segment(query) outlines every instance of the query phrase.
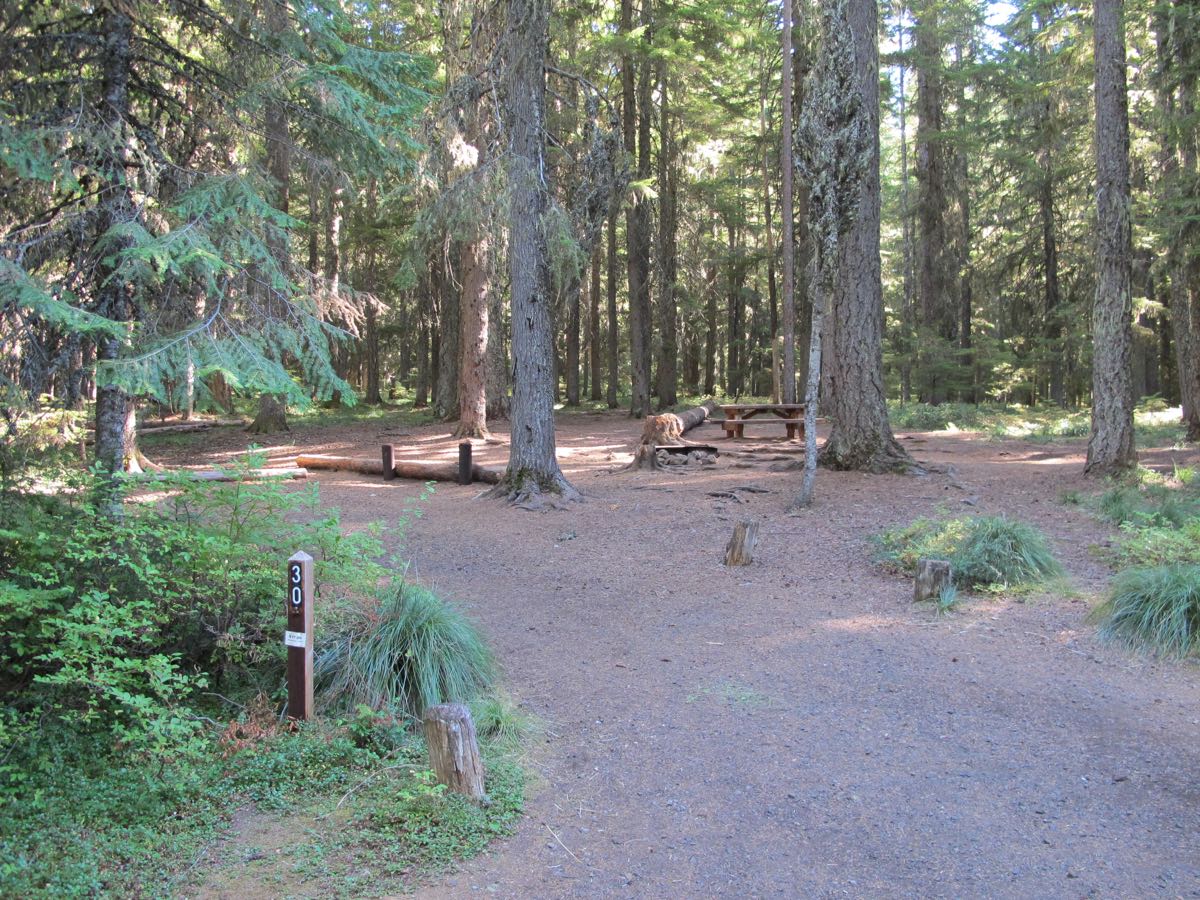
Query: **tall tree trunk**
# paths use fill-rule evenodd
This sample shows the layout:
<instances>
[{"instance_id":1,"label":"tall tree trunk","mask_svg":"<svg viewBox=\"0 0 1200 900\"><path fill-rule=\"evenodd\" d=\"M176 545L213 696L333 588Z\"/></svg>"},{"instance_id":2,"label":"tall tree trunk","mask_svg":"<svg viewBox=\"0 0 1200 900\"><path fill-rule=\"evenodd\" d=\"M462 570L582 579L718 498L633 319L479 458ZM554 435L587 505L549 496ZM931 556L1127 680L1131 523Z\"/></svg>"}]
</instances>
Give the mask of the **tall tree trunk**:
<instances>
[{"instance_id":1,"label":"tall tree trunk","mask_svg":"<svg viewBox=\"0 0 1200 900\"><path fill-rule=\"evenodd\" d=\"M264 107L264 134L266 146L268 175L271 183L270 205L281 213L288 214L290 205L290 176L292 143L289 131L288 108L281 98L270 96ZM262 434L288 429L285 397L261 395L257 416L249 429L251 433ZM266 231L266 245L275 263L284 272L288 271L290 258L289 236L284 228L268 224ZM287 6L281 3L271 2L266 5L266 27L273 39L278 41L283 38L289 27ZM274 288L266 287L265 308L278 313L279 300L273 295Z\"/></svg>"},{"instance_id":2,"label":"tall tree trunk","mask_svg":"<svg viewBox=\"0 0 1200 900\"><path fill-rule=\"evenodd\" d=\"M579 406L581 397L580 376L581 353L580 336L582 315L581 311L583 287L584 282L580 276L570 279L567 289L567 323L565 347L566 391L566 403L570 406Z\"/></svg>"},{"instance_id":3,"label":"tall tree trunk","mask_svg":"<svg viewBox=\"0 0 1200 900\"><path fill-rule=\"evenodd\" d=\"M601 344L600 305L601 281L601 249L597 247L592 256L590 277L588 335L590 383L589 399L598 403L602 398L601 362L602 350Z\"/></svg>"},{"instance_id":4,"label":"tall tree trunk","mask_svg":"<svg viewBox=\"0 0 1200 900\"><path fill-rule=\"evenodd\" d=\"M830 299L830 316L826 323L824 358L829 390L821 405L830 422L830 433L820 453L820 463L831 468L876 471L907 471L914 463L892 434L885 400L882 359L883 311L880 250L880 185L878 127L879 118L878 11L876 0L850 0L847 12L854 43L856 71L874 142L868 176L864 182L857 220L840 242L837 284Z\"/></svg>"},{"instance_id":5,"label":"tall tree trunk","mask_svg":"<svg viewBox=\"0 0 1200 900\"><path fill-rule=\"evenodd\" d=\"M971 219L970 190L971 186L969 158L961 143L954 151L955 197L957 206L955 252L955 267L958 286L958 347L961 352L961 364L968 371L969 387L960 395L968 402L977 402L972 333L973 299L971 253ZM955 98L957 113L956 127L960 135L969 133L970 125L967 114L967 100L965 86L960 77ZM963 69L963 49L961 40L955 47L956 63L959 69Z\"/></svg>"},{"instance_id":6,"label":"tall tree trunk","mask_svg":"<svg viewBox=\"0 0 1200 900\"><path fill-rule=\"evenodd\" d=\"M456 437L481 438L488 436L487 411L488 326L490 282L489 240L485 235L477 235L475 239L462 241L460 259L462 286L459 325L459 349L461 354L458 385L459 423L455 433Z\"/></svg>"},{"instance_id":7,"label":"tall tree trunk","mask_svg":"<svg viewBox=\"0 0 1200 900\"><path fill-rule=\"evenodd\" d=\"M1131 266L1132 261L1125 42L1121 0L1096 0L1094 6L1096 192L1097 214L1097 273L1093 320L1093 379L1092 422L1085 472L1104 475L1136 466L1131 368L1132 328Z\"/></svg>"},{"instance_id":8,"label":"tall tree trunk","mask_svg":"<svg viewBox=\"0 0 1200 900\"><path fill-rule=\"evenodd\" d=\"M795 238L793 134L793 57L792 0L783 0L782 42L783 46L781 100L782 104L781 147L782 184L781 189L782 253L782 318L783 358L782 390L783 402L796 403L796 294L795 275L796 253Z\"/></svg>"},{"instance_id":9,"label":"tall tree trunk","mask_svg":"<svg viewBox=\"0 0 1200 900\"><path fill-rule=\"evenodd\" d=\"M543 224L550 197L545 182L545 88L544 69L547 55L549 6L547 0L509 0L505 33L503 114L510 144L511 213L509 259L511 286L514 381L510 456L506 473L492 495L504 496L528 507L542 504L547 493L570 499L579 496L563 475L556 460L553 399L553 342L551 306L553 300L548 251Z\"/></svg>"},{"instance_id":10,"label":"tall tree trunk","mask_svg":"<svg viewBox=\"0 0 1200 900\"><path fill-rule=\"evenodd\" d=\"M642 418L650 414L650 385L652 346L650 296L650 226L648 197L636 198L627 209L628 283L631 384L631 417ZM631 55L627 51L622 60L623 112L623 133L626 148L637 147L637 176L640 181L648 180L651 173L650 123L652 114L650 65L644 61L636 79ZM627 36L632 33L632 0L621 0L621 31ZM650 0L643 0L642 25L647 26L651 19Z\"/></svg>"},{"instance_id":11,"label":"tall tree trunk","mask_svg":"<svg viewBox=\"0 0 1200 900\"><path fill-rule=\"evenodd\" d=\"M607 262L606 281L607 301L606 305L607 319L607 334L606 345L608 370L607 403L608 408L613 409L618 407L618 386L620 378L619 366L620 350L617 298L618 282L618 261L616 207L610 211L607 229Z\"/></svg>"},{"instance_id":12,"label":"tall tree trunk","mask_svg":"<svg viewBox=\"0 0 1200 900\"><path fill-rule=\"evenodd\" d=\"M104 99L99 112L106 132L114 139L113 149L104 161L103 181L98 210L98 235L106 239L109 231L130 224L137 214L132 194L131 155L126 139L129 129L129 84L132 62L133 20L120 6L106 6L101 14L104 45L101 91ZM107 379L98 379L96 406L96 457L102 471L110 477L126 468L126 450L132 436L126 433L132 419L133 399ZM128 244L128 239L118 237L107 243L97 242L94 263L97 288L97 312L110 320L124 322L132 318L134 310L128 284L116 274L116 252ZM101 367L119 359L121 338L105 335L97 339L96 358ZM120 500L107 490L102 501L112 515L120 514Z\"/></svg>"},{"instance_id":13,"label":"tall tree trunk","mask_svg":"<svg viewBox=\"0 0 1200 900\"><path fill-rule=\"evenodd\" d=\"M713 216L709 215L704 257L705 283L705 348L704 393L708 396L712 396L716 393L718 349L718 306L717 285L719 274L717 263L713 258L715 237Z\"/></svg>"},{"instance_id":14,"label":"tall tree trunk","mask_svg":"<svg viewBox=\"0 0 1200 900\"><path fill-rule=\"evenodd\" d=\"M942 47L937 0L921 0L916 9L915 44L917 67L917 97L916 164L919 187L918 206L918 307L920 312L925 375L921 393L923 401L937 403L947 399L946 386L936 373L946 365L941 358L945 345L956 338L956 325L951 291L947 228L950 217L947 184L945 136L943 126L944 109Z\"/></svg>"},{"instance_id":15,"label":"tall tree trunk","mask_svg":"<svg viewBox=\"0 0 1200 900\"><path fill-rule=\"evenodd\" d=\"M676 203L677 165L675 143L671 133L669 99L670 95L665 63L660 63L658 77L660 101L660 138L658 180L660 202L658 256L658 269L660 281L658 310L660 343L657 377L657 392L659 407L668 409L677 403L678 361L678 344L676 285L677 276L676 239Z\"/></svg>"},{"instance_id":16,"label":"tall tree trunk","mask_svg":"<svg viewBox=\"0 0 1200 900\"><path fill-rule=\"evenodd\" d=\"M910 402L912 391L912 370L915 352L914 277L914 259L913 224L910 199L909 160L906 83L907 67L904 62L906 7L902 2L899 7L899 26L897 30L898 52L901 60L898 66L898 93L901 163L900 208L902 227L902 296L900 357L901 401L904 405Z\"/></svg>"},{"instance_id":17,"label":"tall tree trunk","mask_svg":"<svg viewBox=\"0 0 1200 900\"><path fill-rule=\"evenodd\" d=\"M463 273L454 271L454 266L459 263L454 251L462 252L458 242L451 242L449 253L442 255L435 261L433 285L438 307L437 329L438 339L435 346L437 361L433 405L439 417L445 420L451 420L457 415L459 407L458 395L459 365L460 306L462 299L456 283Z\"/></svg>"},{"instance_id":18,"label":"tall tree trunk","mask_svg":"<svg viewBox=\"0 0 1200 900\"><path fill-rule=\"evenodd\" d=\"M379 271L378 242L375 237L377 233L377 182L372 176L367 183L365 217L369 234L364 267L367 287L371 295L365 310L365 344L364 348L365 384L365 403L379 406L382 402L380 384L380 349L378 319L381 282Z\"/></svg>"},{"instance_id":19,"label":"tall tree trunk","mask_svg":"<svg viewBox=\"0 0 1200 900\"><path fill-rule=\"evenodd\" d=\"M1060 307L1061 299L1059 276L1058 253L1054 211L1053 189L1049 150L1044 148L1040 155L1045 158L1042 164L1042 181L1039 192L1039 212L1041 216L1043 256L1046 332L1050 362L1050 392L1052 401L1060 406L1065 405L1062 353L1062 328Z\"/></svg>"},{"instance_id":20,"label":"tall tree trunk","mask_svg":"<svg viewBox=\"0 0 1200 900\"><path fill-rule=\"evenodd\" d=\"M1087 474L1107 474L1134 467L1139 458L1134 448L1133 419L1133 380L1130 366L1133 350L1133 298L1132 293L1133 239L1129 218L1129 122L1122 0L1097 0L1094 9L1094 35L1096 59L1096 191L1097 249L1096 301L1092 309L1092 432L1087 444Z\"/></svg>"}]
</instances>

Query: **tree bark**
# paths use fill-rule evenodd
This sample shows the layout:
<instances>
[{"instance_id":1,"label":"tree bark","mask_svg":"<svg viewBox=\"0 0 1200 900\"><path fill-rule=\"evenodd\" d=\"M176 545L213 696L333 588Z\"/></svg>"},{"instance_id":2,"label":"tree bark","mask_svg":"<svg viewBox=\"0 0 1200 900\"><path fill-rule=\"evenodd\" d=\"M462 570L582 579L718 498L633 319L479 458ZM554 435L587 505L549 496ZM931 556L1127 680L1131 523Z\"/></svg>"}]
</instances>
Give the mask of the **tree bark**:
<instances>
[{"instance_id":1,"label":"tree bark","mask_svg":"<svg viewBox=\"0 0 1200 900\"><path fill-rule=\"evenodd\" d=\"M660 102L660 138L658 179L660 202L658 253L659 289L658 316L660 338L657 377L657 392L659 409L669 408L677 403L678 363L678 343L676 285L678 266L676 254L676 198L677 168L675 143L671 132L669 99L670 87L665 63L660 62L658 75Z\"/></svg>"},{"instance_id":2,"label":"tree bark","mask_svg":"<svg viewBox=\"0 0 1200 900\"><path fill-rule=\"evenodd\" d=\"M618 260L616 211L614 207L610 212L607 229L607 264L606 281L607 301L606 305L607 321L607 333L606 346L608 373L607 397L607 408L614 409L618 407L619 361L620 349L617 295L619 273Z\"/></svg>"},{"instance_id":3,"label":"tree bark","mask_svg":"<svg viewBox=\"0 0 1200 900\"><path fill-rule=\"evenodd\" d=\"M456 437L481 438L488 436L487 413L488 328L490 280L489 240L486 236L481 235L461 243L461 267L462 287L460 317L459 348L461 352L458 389L459 411L459 423L454 433Z\"/></svg>"},{"instance_id":4,"label":"tree bark","mask_svg":"<svg viewBox=\"0 0 1200 900\"><path fill-rule=\"evenodd\" d=\"M631 417L640 418L650 414L650 384L652 347L650 295L650 226L648 197L636 198L627 208L626 220L631 388ZM650 144L651 94L650 65L644 61L636 78L632 55L626 52L622 59L623 117L623 134L627 150L637 146L637 172L639 182L650 178L651 151ZM621 0L621 32L628 37L632 32L632 0ZM650 0L643 0L642 25L648 25L651 17Z\"/></svg>"},{"instance_id":5,"label":"tree bark","mask_svg":"<svg viewBox=\"0 0 1200 900\"><path fill-rule=\"evenodd\" d=\"M510 143L511 213L509 259L511 287L514 380L510 457L506 473L493 495L506 497L527 508L545 504L547 494L574 500L579 496L560 471L557 461L554 425L553 344L551 308L553 297L543 220L550 200L545 182L545 91L544 70L548 40L548 0L510 0L506 15L503 114Z\"/></svg>"},{"instance_id":6,"label":"tree bark","mask_svg":"<svg viewBox=\"0 0 1200 900\"><path fill-rule=\"evenodd\" d=\"M906 471L914 467L913 461L892 435L884 392L882 356L883 312L880 249L880 185L878 129L878 9L874 0L849 0L848 18L854 40L856 68L873 139L872 159L855 223L839 244L839 273L831 301L825 339L829 391L821 406L830 420L830 433L819 455L821 464L831 468L873 471Z\"/></svg>"},{"instance_id":7,"label":"tree bark","mask_svg":"<svg viewBox=\"0 0 1200 900\"><path fill-rule=\"evenodd\" d=\"M783 335L782 362L782 395L784 403L794 403L796 399L796 341L795 238L793 132L793 65L792 0L783 0L782 42L783 46L781 100L782 104L781 153L782 184L780 196L782 228L782 331Z\"/></svg>"},{"instance_id":8,"label":"tree bark","mask_svg":"<svg viewBox=\"0 0 1200 900\"><path fill-rule=\"evenodd\" d=\"M1121 0L1096 0L1094 7L1096 190L1097 218L1097 273L1093 320L1093 378L1092 425L1085 470L1088 474L1107 474L1136 466L1133 425L1131 268L1132 262L1125 43Z\"/></svg>"},{"instance_id":9,"label":"tree bark","mask_svg":"<svg viewBox=\"0 0 1200 900\"><path fill-rule=\"evenodd\" d=\"M588 333L590 387L589 396L590 400L597 402L603 399L601 372L602 362L600 298L601 288L601 274L600 270L601 256L600 248L598 246L592 255L590 279Z\"/></svg>"},{"instance_id":10,"label":"tree bark","mask_svg":"<svg viewBox=\"0 0 1200 900\"><path fill-rule=\"evenodd\" d=\"M939 403L948 397L945 381L937 373L946 366L943 354L956 337L954 307L950 282L951 271L947 225L951 218L948 198L944 114L942 44L936 0L923 0L916 6L915 47L917 68L917 97L916 164L919 189L917 217L919 237L917 259L918 308L920 312L925 375L921 392L924 402Z\"/></svg>"},{"instance_id":11,"label":"tree bark","mask_svg":"<svg viewBox=\"0 0 1200 900\"><path fill-rule=\"evenodd\" d=\"M98 210L97 235L103 239L110 230L127 224L136 216L129 166L132 161L126 140L132 58L133 20L121 7L107 6L102 13L104 41L103 55L101 120L105 129L118 142L104 163L104 188ZM96 458L110 485L116 484L112 479L125 468L125 452L129 436L126 431L133 405L133 399L110 381L98 379L96 403ZM132 299L127 283L117 275L115 258L119 250L128 244L127 239L117 238L114 243L97 244L94 249L97 290L97 313L113 321L127 321L133 317ZM122 342L118 337L106 335L96 339L96 358L101 367L119 359ZM106 488L102 501L113 515L120 514L120 499Z\"/></svg>"}]
</instances>

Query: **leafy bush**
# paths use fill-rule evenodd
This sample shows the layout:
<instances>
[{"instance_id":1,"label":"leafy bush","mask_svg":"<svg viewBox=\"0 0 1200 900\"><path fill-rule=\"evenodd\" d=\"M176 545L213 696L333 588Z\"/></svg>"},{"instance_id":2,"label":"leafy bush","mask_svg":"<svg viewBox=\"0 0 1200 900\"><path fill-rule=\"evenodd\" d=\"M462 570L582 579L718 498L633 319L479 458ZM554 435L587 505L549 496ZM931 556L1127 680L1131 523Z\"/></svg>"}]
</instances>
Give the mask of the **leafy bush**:
<instances>
[{"instance_id":1,"label":"leafy bush","mask_svg":"<svg viewBox=\"0 0 1200 900\"><path fill-rule=\"evenodd\" d=\"M952 565L956 583L966 587L1001 588L1041 582L1062 572L1043 534L1031 525L1002 517L977 517L949 520L919 519L906 526L886 531L876 537L880 560L904 572L913 573L919 560L931 558L948 560Z\"/></svg>"},{"instance_id":2,"label":"leafy bush","mask_svg":"<svg viewBox=\"0 0 1200 900\"><path fill-rule=\"evenodd\" d=\"M898 429L922 431L940 431L952 428L969 429L979 425L982 420L979 408L973 405L958 403L929 404L925 403L912 403L905 405L895 405L889 409L889 419L892 425Z\"/></svg>"},{"instance_id":3,"label":"leafy bush","mask_svg":"<svg viewBox=\"0 0 1200 900\"><path fill-rule=\"evenodd\" d=\"M494 680L495 668L492 655L475 627L460 613L423 586L400 582L388 590L376 608L367 610L357 627L319 656L316 666L317 678L333 702L364 703L378 710L395 708L417 719L428 706L450 701L466 701L481 696Z\"/></svg>"},{"instance_id":4,"label":"leafy bush","mask_svg":"<svg viewBox=\"0 0 1200 900\"><path fill-rule=\"evenodd\" d=\"M0 536L0 690L6 698L5 738L20 735L28 723L78 732L107 732L125 748L163 757L187 748L196 731L196 691L208 685L226 694L278 692L283 664L282 548L303 548L314 554L324 625L336 629L347 620L355 598L371 594L383 569L368 561L382 550L372 533L342 536L336 513L297 524L292 520L311 513L317 498L313 490L293 491L272 482L236 482L226 485L180 480L163 484L173 495L161 502L126 503L124 514L114 518L89 502L88 482L59 500L9 493L4 501L15 513ZM17 758L0 750L9 767L0 777L15 774Z\"/></svg>"},{"instance_id":5,"label":"leafy bush","mask_svg":"<svg viewBox=\"0 0 1200 900\"><path fill-rule=\"evenodd\" d=\"M1200 565L1169 565L1129 569L1116 576L1107 602L1097 610L1102 638L1121 640L1169 656L1184 656L1200 648Z\"/></svg>"}]
</instances>

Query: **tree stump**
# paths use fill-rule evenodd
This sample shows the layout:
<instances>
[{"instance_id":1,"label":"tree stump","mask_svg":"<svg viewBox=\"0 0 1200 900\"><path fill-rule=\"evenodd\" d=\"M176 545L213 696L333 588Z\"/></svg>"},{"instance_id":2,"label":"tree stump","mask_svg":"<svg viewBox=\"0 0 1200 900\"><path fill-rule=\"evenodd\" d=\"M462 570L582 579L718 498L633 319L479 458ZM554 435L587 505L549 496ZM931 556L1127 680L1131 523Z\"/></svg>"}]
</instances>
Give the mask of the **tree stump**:
<instances>
[{"instance_id":1,"label":"tree stump","mask_svg":"<svg viewBox=\"0 0 1200 900\"><path fill-rule=\"evenodd\" d=\"M936 601L941 597L943 590L953 585L952 568L949 561L929 559L918 560L914 586L914 602L929 601Z\"/></svg>"},{"instance_id":2,"label":"tree stump","mask_svg":"<svg viewBox=\"0 0 1200 900\"><path fill-rule=\"evenodd\" d=\"M752 562L754 549L757 538L758 524L753 522L740 522L735 527L726 549L725 566L743 566L748 565Z\"/></svg>"},{"instance_id":3,"label":"tree stump","mask_svg":"<svg viewBox=\"0 0 1200 900\"><path fill-rule=\"evenodd\" d=\"M429 708L424 714L423 725L431 766L439 782L447 786L448 790L461 794L476 803L485 803L484 771L479 752L474 724L467 706L460 704L441 704Z\"/></svg>"},{"instance_id":4,"label":"tree stump","mask_svg":"<svg viewBox=\"0 0 1200 900\"><path fill-rule=\"evenodd\" d=\"M253 421L246 429L249 434L269 434L284 431L290 431L286 416L286 403L284 397L264 393L260 398L260 404L258 413Z\"/></svg>"}]
</instances>

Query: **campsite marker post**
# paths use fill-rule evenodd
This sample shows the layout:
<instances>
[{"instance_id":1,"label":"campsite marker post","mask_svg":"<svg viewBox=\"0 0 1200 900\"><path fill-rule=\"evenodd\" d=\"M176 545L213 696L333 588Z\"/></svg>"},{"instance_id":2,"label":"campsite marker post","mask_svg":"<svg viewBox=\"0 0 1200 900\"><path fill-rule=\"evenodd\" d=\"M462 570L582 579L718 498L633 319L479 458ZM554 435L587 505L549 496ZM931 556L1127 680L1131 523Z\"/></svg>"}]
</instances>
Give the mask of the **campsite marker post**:
<instances>
[{"instance_id":1,"label":"campsite marker post","mask_svg":"<svg viewBox=\"0 0 1200 900\"><path fill-rule=\"evenodd\" d=\"M288 690L287 713L289 718L297 720L311 720L313 712L313 558L300 550L287 560L287 623L284 642L287 647L287 680Z\"/></svg>"}]
</instances>

